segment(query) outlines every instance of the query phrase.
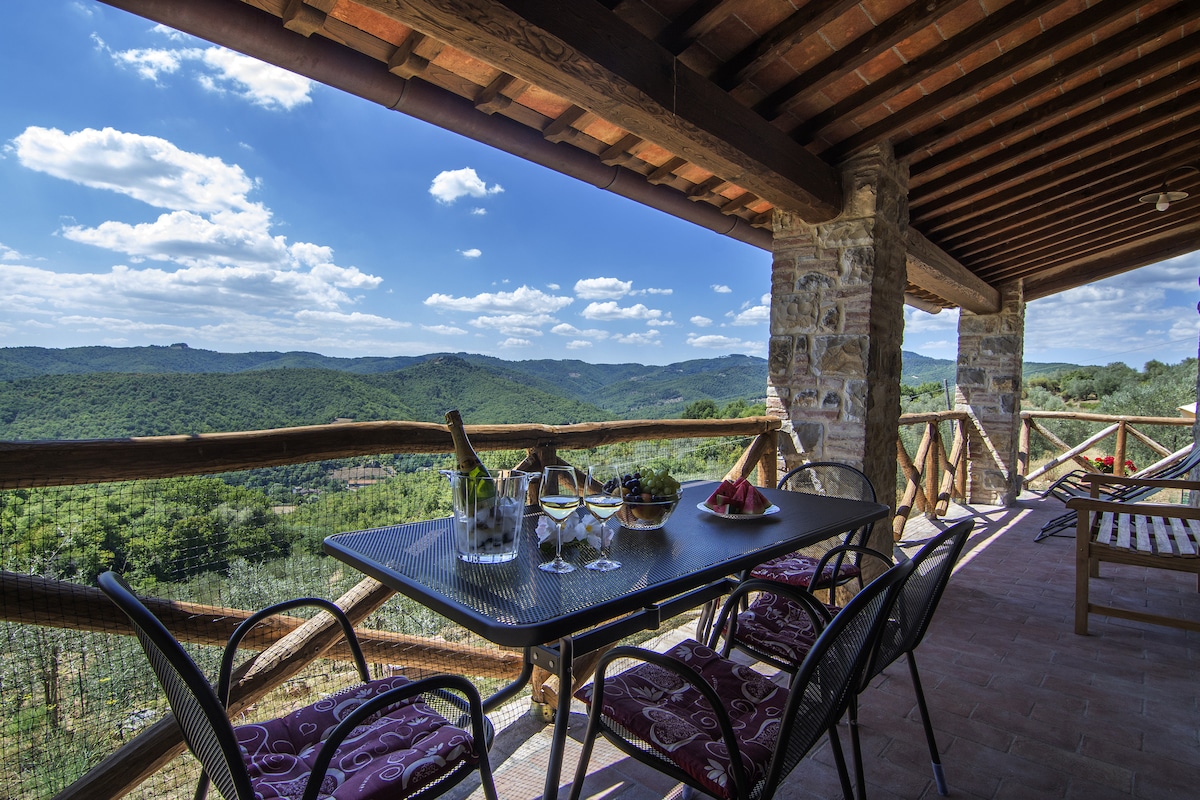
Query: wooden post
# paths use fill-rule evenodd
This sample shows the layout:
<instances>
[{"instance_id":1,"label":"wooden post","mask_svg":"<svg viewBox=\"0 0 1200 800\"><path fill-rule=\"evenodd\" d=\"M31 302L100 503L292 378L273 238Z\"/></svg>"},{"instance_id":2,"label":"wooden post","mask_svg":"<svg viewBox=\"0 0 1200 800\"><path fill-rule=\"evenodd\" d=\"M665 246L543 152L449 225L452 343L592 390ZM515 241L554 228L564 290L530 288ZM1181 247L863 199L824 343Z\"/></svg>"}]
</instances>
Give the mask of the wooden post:
<instances>
[{"instance_id":1,"label":"wooden post","mask_svg":"<svg viewBox=\"0 0 1200 800\"><path fill-rule=\"evenodd\" d=\"M939 482L939 453L942 449L940 431L936 420L927 424L926 435L929 443L926 453L924 477L925 513L927 519L936 517L937 489Z\"/></svg>"},{"instance_id":2,"label":"wooden post","mask_svg":"<svg viewBox=\"0 0 1200 800\"><path fill-rule=\"evenodd\" d=\"M1028 417L1022 414L1019 435L1017 461L1018 469L1024 486L1026 476L1029 472L1030 460L1031 439L1032 433L1031 426L1032 420Z\"/></svg>"},{"instance_id":3,"label":"wooden post","mask_svg":"<svg viewBox=\"0 0 1200 800\"><path fill-rule=\"evenodd\" d=\"M1125 472L1126 448L1127 424L1125 420L1121 419L1118 423L1116 435L1116 443L1114 461L1114 474L1118 476L1124 476Z\"/></svg>"}]
</instances>

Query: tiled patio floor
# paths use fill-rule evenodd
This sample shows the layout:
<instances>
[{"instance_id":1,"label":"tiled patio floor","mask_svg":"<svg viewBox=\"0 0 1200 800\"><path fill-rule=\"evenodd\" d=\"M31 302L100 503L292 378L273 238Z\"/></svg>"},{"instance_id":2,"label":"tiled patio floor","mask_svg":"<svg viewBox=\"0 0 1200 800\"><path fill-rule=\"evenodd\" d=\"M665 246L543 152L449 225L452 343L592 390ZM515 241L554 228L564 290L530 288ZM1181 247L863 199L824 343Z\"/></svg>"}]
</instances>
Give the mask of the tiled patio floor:
<instances>
[{"instance_id":1,"label":"tiled patio floor","mask_svg":"<svg viewBox=\"0 0 1200 800\"><path fill-rule=\"evenodd\" d=\"M1031 798L1200 798L1200 634L1092 615L1088 637L1073 634L1073 539L1058 537L1035 543L1034 534L1048 516L1061 512L1061 503L1029 497L1016 508L979 510L976 530L917 656L952 797L1027 800ZM892 665L860 699L869 798L876 800L937 798L906 665ZM1200 619L1200 599L1195 576L1107 565L1092 586L1094 601L1155 608ZM492 755L502 800L532 800L540 796L549 742L548 731L523 720L503 735ZM679 796L676 784L598 744L585 786L584 797L607 800L646 800ZM783 800L824 800L841 796L827 741L800 764L777 796ZM578 750L573 740L564 765L562 797L572 777ZM572 738L582 735L583 717L572 715ZM916 524L906 540L925 536Z\"/></svg>"}]
</instances>

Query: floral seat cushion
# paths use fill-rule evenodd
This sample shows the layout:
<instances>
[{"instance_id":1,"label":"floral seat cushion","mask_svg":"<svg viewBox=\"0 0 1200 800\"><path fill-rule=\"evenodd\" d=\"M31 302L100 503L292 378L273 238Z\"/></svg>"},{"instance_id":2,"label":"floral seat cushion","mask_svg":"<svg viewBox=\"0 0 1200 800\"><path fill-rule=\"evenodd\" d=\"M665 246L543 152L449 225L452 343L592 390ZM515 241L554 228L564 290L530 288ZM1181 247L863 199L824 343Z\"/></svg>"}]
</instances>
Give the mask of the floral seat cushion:
<instances>
[{"instance_id":1,"label":"floral seat cushion","mask_svg":"<svg viewBox=\"0 0 1200 800\"><path fill-rule=\"evenodd\" d=\"M802 606L784 596L766 592L757 595L746 611L738 614L734 637L735 642L752 650L798 666L814 644L819 633L808 611ZM832 617L840 610L837 605L824 604Z\"/></svg>"},{"instance_id":2,"label":"floral seat cushion","mask_svg":"<svg viewBox=\"0 0 1200 800\"><path fill-rule=\"evenodd\" d=\"M798 553L793 553L762 563L751 572L751 577L803 588L815 586L827 586L834 581L835 572L832 562L826 564L819 579L813 584L819 558L815 558ZM838 568L836 574L836 582L841 583L860 576L861 572L858 566L852 563L843 561Z\"/></svg>"},{"instance_id":3,"label":"floral seat cushion","mask_svg":"<svg viewBox=\"0 0 1200 800\"><path fill-rule=\"evenodd\" d=\"M335 753L320 791L320 800L332 800L406 797L430 784L461 764L476 764L479 756L471 735L453 725L417 697L389 707L349 734ZM339 721L369 699L392 688L410 683L407 678L401 676L372 681L332 696L280 718L234 728L257 798L299 800L320 747Z\"/></svg>"},{"instance_id":4,"label":"floral seat cushion","mask_svg":"<svg viewBox=\"0 0 1200 800\"><path fill-rule=\"evenodd\" d=\"M605 680L602 714L646 742L697 781L709 795L719 798L731 798L734 788L730 758L715 719L702 695L672 672L653 664L642 664ZM721 698L729 714L751 786L766 777L787 698L787 691L751 668L726 659L690 638L667 653L697 671ZM575 694L590 707L594 689L590 683Z\"/></svg>"}]
</instances>

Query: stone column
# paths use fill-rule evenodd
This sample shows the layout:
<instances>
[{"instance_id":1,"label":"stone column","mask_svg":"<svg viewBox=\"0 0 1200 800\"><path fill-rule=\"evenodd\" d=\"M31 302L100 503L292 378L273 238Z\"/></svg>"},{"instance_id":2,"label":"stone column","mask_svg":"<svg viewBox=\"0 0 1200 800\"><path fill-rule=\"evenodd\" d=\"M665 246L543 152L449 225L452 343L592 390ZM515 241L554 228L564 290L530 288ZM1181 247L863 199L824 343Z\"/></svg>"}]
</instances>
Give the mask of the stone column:
<instances>
[{"instance_id":1,"label":"stone column","mask_svg":"<svg viewBox=\"0 0 1200 800\"><path fill-rule=\"evenodd\" d=\"M834 221L813 226L792 215L777 213L774 222L771 322L767 412L784 419L793 447L783 442L780 449L784 469L808 461L828 460L848 463L863 470L871 480L881 502L896 506L896 456L903 321L903 293L906 287L904 231L907 226L907 168L896 162L889 147L879 147L843 165L842 178L845 203L842 215ZM882 524L875 528L886 551L891 547L890 525Z\"/></svg>"},{"instance_id":2,"label":"stone column","mask_svg":"<svg viewBox=\"0 0 1200 800\"><path fill-rule=\"evenodd\" d=\"M1018 281L1001 287L1001 310L994 314L975 314L965 310L960 312L957 370L956 408L970 413L977 426L969 427L968 450L968 502L992 505L1013 505L1020 490L1018 455L1025 307L1022 282Z\"/></svg>"}]
</instances>

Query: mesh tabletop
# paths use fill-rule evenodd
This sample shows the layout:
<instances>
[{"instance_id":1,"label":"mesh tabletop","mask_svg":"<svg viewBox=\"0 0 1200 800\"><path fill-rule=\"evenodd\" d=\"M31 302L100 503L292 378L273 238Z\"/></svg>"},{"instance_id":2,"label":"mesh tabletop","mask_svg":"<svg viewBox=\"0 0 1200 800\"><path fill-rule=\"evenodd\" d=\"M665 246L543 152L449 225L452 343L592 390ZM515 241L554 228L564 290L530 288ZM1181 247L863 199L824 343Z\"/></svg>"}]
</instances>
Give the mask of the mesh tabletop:
<instances>
[{"instance_id":1,"label":"mesh tabletop","mask_svg":"<svg viewBox=\"0 0 1200 800\"><path fill-rule=\"evenodd\" d=\"M597 554L588 545L565 545L562 555L578 569L561 575L540 570L536 566L549 558L538 546L534 529L540 514L527 514L516 559L496 564L466 563L457 558L449 518L336 534L325 539L325 551L499 645L519 647L539 645L665 600L772 558L884 517L888 507L879 504L766 489L761 491L781 510L774 515L745 520L724 519L697 508L715 488L714 482L685 487L679 507L661 530L639 531L619 528L609 552L624 566L610 572L598 572L581 567Z\"/></svg>"}]
</instances>

